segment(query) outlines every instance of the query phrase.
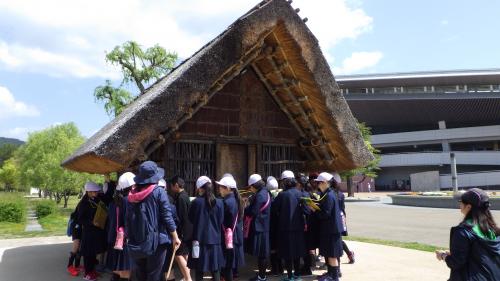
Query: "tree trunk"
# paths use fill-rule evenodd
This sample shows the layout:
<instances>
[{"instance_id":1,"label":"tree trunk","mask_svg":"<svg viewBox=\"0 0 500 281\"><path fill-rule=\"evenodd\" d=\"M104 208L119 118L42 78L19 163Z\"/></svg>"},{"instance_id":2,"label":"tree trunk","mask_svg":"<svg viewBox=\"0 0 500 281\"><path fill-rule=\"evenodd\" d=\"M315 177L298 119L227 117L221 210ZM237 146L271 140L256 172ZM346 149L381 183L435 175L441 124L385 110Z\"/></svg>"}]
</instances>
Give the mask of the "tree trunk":
<instances>
[{"instance_id":1,"label":"tree trunk","mask_svg":"<svg viewBox=\"0 0 500 281\"><path fill-rule=\"evenodd\" d=\"M62 199L62 197L60 193L58 192L56 192L55 195L56 204L60 204L60 203Z\"/></svg>"},{"instance_id":2,"label":"tree trunk","mask_svg":"<svg viewBox=\"0 0 500 281\"><path fill-rule=\"evenodd\" d=\"M69 193L67 192L66 191L63 195L64 200L64 204L63 208L67 208L68 204L69 197Z\"/></svg>"},{"instance_id":3,"label":"tree trunk","mask_svg":"<svg viewBox=\"0 0 500 281\"><path fill-rule=\"evenodd\" d=\"M40 187L38 190L38 197L41 198L42 198L42 190Z\"/></svg>"},{"instance_id":4,"label":"tree trunk","mask_svg":"<svg viewBox=\"0 0 500 281\"><path fill-rule=\"evenodd\" d=\"M354 197L353 182L352 177L348 177L347 180L347 187L348 197Z\"/></svg>"}]
</instances>

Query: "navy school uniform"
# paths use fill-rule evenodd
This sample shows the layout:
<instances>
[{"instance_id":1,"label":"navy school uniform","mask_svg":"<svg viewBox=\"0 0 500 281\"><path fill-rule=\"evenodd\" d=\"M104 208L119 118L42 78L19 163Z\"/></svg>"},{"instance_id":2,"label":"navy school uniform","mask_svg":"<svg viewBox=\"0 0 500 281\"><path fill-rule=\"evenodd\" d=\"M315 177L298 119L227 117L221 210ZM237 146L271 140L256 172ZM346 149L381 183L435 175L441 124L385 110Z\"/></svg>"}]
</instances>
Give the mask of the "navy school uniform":
<instances>
[{"instance_id":1,"label":"navy school uniform","mask_svg":"<svg viewBox=\"0 0 500 281\"><path fill-rule=\"evenodd\" d=\"M253 218L250 228L249 235L245 245L248 254L261 258L265 258L269 257L270 253L269 225L270 223L271 197L270 192L263 188L254 195L249 206L246 207L245 211L245 215ZM264 210L260 211L260 209L269 201L268 205Z\"/></svg>"},{"instance_id":2,"label":"navy school uniform","mask_svg":"<svg viewBox=\"0 0 500 281\"><path fill-rule=\"evenodd\" d=\"M320 255L325 257L336 258L341 257L343 253L341 234L343 230L343 227L341 219L339 203L334 191L329 188L325 192L321 194L320 206L321 210L316 212L319 220L319 226L320 230L319 234L320 246L319 244Z\"/></svg>"},{"instance_id":3,"label":"navy school uniform","mask_svg":"<svg viewBox=\"0 0 500 281\"><path fill-rule=\"evenodd\" d=\"M205 199L206 198L198 197L190 203L189 218L193 226L192 241L199 241L199 258L192 258L192 252L189 253L188 263L188 267L197 271L208 272L218 271L225 266L225 260L223 255L221 242L223 238L221 233L224 217L224 209L222 200L216 199L212 208L209 207Z\"/></svg>"},{"instance_id":4,"label":"navy school uniform","mask_svg":"<svg viewBox=\"0 0 500 281\"><path fill-rule=\"evenodd\" d=\"M117 232L117 220L118 222L118 227L124 227L126 214L126 210L127 198L122 198L122 202L121 206L117 211L117 206L115 202L111 202L108 209L108 231L107 235L108 251L107 258L106 262L107 268L113 271L130 271L130 260L128 252L128 248L124 240L123 250L118 250L114 249L114 245L116 240ZM116 215L118 210L118 216Z\"/></svg>"},{"instance_id":5,"label":"navy school uniform","mask_svg":"<svg viewBox=\"0 0 500 281\"><path fill-rule=\"evenodd\" d=\"M338 198L340 211L342 212L345 220L346 220L345 203L345 196L342 191L337 191L336 194ZM341 235L343 236L347 236L348 235L347 228L343 228L342 231Z\"/></svg>"},{"instance_id":6,"label":"navy school uniform","mask_svg":"<svg viewBox=\"0 0 500 281\"><path fill-rule=\"evenodd\" d=\"M306 223L304 235L305 245L306 250L314 250L318 248L319 248L319 219L316 213L312 212L305 214L305 225ZM312 198L311 194L307 192L303 192L303 197Z\"/></svg>"},{"instance_id":7,"label":"navy school uniform","mask_svg":"<svg viewBox=\"0 0 500 281\"><path fill-rule=\"evenodd\" d=\"M226 254L226 267L235 268L239 268L245 265L244 257L243 240L243 218L238 215L238 221L236 225L235 229L233 233L233 249L225 249L225 242L223 245ZM224 228L229 228L233 229L236 218L239 211L238 204L237 200L233 193L229 193L223 200L224 206ZM232 255L232 258L228 258L227 254L228 255ZM227 263L232 261L232 264L227 264Z\"/></svg>"},{"instance_id":8,"label":"navy school uniform","mask_svg":"<svg viewBox=\"0 0 500 281\"><path fill-rule=\"evenodd\" d=\"M172 213L172 216L177 227L176 231L178 232L179 228L179 217L176 206L173 204L174 200L171 196L166 193L169 201L169 205ZM173 247L168 246L167 249L166 257L163 266L163 272L168 272L168 268L173 254ZM176 250L179 251L179 249Z\"/></svg>"},{"instance_id":9,"label":"navy school uniform","mask_svg":"<svg viewBox=\"0 0 500 281\"><path fill-rule=\"evenodd\" d=\"M106 232L102 229L97 227L93 224L93 220L100 200L99 198L90 199L92 198L86 196L82 198L79 206L78 219L79 224L82 226L82 237L81 241L80 252L82 256L94 256L98 254L102 253L106 250L107 246L106 241Z\"/></svg>"},{"instance_id":10,"label":"navy school uniform","mask_svg":"<svg viewBox=\"0 0 500 281\"><path fill-rule=\"evenodd\" d=\"M302 192L294 188L289 189L281 192L273 203L276 205L272 207L276 209L278 219L278 233L279 237L278 242L278 256L286 260L291 260L302 257L305 253L304 236L304 228L305 224L304 219L304 209L301 203Z\"/></svg>"},{"instance_id":11,"label":"navy school uniform","mask_svg":"<svg viewBox=\"0 0 500 281\"><path fill-rule=\"evenodd\" d=\"M270 214L270 228L269 232L270 248L273 253L277 252L278 248L279 234L279 218L275 202L276 198L273 198L272 200Z\"/></svg>"},{"instance_id":12,"label":"navy school uniform","mask_svg":"<svg viewBox=\"0 0 500 281\"><path fill-rule=\"evenodd\" d=\"M177 250L176 255L188 255L192 238L192 231L193 227L189 219L188 215L191 202L189 196L186 191L183 191L178 194L176 194L174 203L177 210L178 218L179 218L179 222L177 230L179 238L181 239L182 243L179 249Z\"/></svg>"}]
</instances>

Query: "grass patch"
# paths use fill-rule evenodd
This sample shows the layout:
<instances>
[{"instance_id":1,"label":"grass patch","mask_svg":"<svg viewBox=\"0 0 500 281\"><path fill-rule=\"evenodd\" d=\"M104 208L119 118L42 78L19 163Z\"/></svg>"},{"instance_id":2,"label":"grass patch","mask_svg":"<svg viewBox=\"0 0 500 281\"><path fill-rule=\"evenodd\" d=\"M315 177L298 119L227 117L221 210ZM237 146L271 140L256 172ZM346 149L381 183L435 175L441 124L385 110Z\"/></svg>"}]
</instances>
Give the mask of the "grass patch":
<instances>
[{"instance_id":1,"label":"grass patch","mask_svg":"<svg viewBox=\"0 0 500 281\"><path fill-rule=\"evenodd\" d=\"M416 250L430 252L434 252L437 250L442 250L446 248L442 247L439 247L431 245L415 242L406 242L386 240L373 238L368 238L352 236L348 236L344 239L347 241L355 241L367 243L378 244L388 246L403 248Z\"/></svg>"},{"instance_id":2,"label":"grass patch","mask_svg":"<svg viewBox=\"0 0 500 281\"><path fill-rule=\"evenodd\" d=\"M77 196L72 196L68 201L68 207L63 209L63 201L55 207L55 211L47 216L37 219L41 226L42 224L43 231L35 232L25 232L26 222L26 218L20 223L0 222L0 239L21 238L39 237L58 236L62 236L66 235L67 223L70 215L73 211L80 200ZM49 199L31 198L27 200L24 198L34 211L38 202ZM1 192L0 196L4 196ZM10 197L14 195L6 195Z\"/></svg>"}]
</instances>

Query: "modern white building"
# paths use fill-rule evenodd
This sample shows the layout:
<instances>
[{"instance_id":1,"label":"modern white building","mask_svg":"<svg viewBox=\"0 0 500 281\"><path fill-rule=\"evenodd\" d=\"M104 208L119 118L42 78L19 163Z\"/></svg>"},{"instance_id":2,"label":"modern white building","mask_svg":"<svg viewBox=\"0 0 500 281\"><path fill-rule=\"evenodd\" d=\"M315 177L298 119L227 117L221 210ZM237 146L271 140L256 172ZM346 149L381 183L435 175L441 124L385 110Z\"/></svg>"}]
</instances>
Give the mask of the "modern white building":
<instances>
[{"instance_id":1,"label":"modern white building","mask_svg":"<svg viewBox=\"0 0 500 281\"><path fill-rule=\"evenodd\" d=\"M458 172L458 185L463 188L474 186L491 189L500 189L500 68L487 70L468 70L341 76L337 76L337 81L355 117L372 128L372 136L373 145L380 150L382 155L380 176L376 179L377 190L409 189L411 184L409 175L422 172L439 171L439 189L451 189L450 152L455 152Z\"/></svg>"}]
</instances>

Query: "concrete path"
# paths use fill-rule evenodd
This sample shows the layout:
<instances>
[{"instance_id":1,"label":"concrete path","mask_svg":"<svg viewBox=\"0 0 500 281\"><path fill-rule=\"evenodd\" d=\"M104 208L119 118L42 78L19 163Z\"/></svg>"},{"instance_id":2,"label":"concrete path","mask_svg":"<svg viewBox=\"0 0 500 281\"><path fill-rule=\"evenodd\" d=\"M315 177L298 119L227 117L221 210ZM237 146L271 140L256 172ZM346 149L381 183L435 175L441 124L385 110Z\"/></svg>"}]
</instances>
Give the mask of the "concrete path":
<instances>
[{"instance_id":1,"label":"concrete path","mask_svg":"<svg viewBox=\"0 0 500 281\"><path fill-rule=\"evenodd\" d=\"M449 272L445 264L437 261L432 253L371 244L349 241L348 245L356 254L356 264L346 264L347 258L343 257L341 269L344 277L340 280L350 281L361 280L379 281L403 280L407 281L436 280L446 280ZM35 238L0 240L0 281L38 281L42 280L61 281L81 280L82 277L71 277L65 270L68 254L71 247L70 239L66 237L51 237L47 238ZM241 270L240 281L246 280L254 275L253 270L256 266L250 257L248 266ZM99 280L109 280L109 276L105 275ZM325 271L317 270L315 274L320 275ZM280 278L274 277L270 281L280 280ZM306 278L306 280L312 280L317 278Z\"/></svg>"},{"instance_id":2,"label":"concrete path","mask_svg":"<svg viewBox=\"0 0 500 281\"><path fill-rule=\"evenodd\" d=\"M449 243L449 232L451 227L457 225L463 218L457 204L457 209L430 208L398 206L390 204L390 198L383 196L386 194L368 193L362 194L356 196L380 196L381 200L378 202L346 203L347 222L349 234L354 236L374 238L389 240L411 242L418 242L443 247L448 247ZM500 211L492 211L495 221L500 223Z\"/></svg>"},{"instance_id":3,"label":"concrete path","mask_svg":"<svg viewBox=\"0 0 500 281\"><path fill-rule=\"evenodd\" d=\"M27 223L25 229L26 232L38 231L42 231L43 229L41 225L39 224L38 219L34 210L30 207L29 206L27 213Z\"/></svg>"}]
</instances>

